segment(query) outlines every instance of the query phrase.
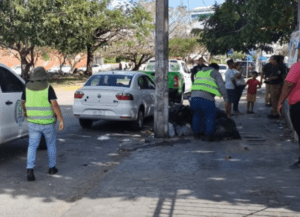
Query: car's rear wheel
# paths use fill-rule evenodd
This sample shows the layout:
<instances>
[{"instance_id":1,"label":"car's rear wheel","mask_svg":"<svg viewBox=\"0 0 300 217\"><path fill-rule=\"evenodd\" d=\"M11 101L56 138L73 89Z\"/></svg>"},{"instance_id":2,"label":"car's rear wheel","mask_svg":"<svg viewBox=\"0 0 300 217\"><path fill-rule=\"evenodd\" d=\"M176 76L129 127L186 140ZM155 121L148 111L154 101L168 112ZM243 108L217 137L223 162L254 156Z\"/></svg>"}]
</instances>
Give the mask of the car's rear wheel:
<instances>
[{"instance_id":1,"label":"car's rear wheel","mask_svg":"<svg viewBox=\"0 0 300 217\"><path fill-rule=\"evenodd\" d=\"M80 126L83 128L90 128L92 125L93 121L88 119L79 119Z\"/></svg>"},{"instance_id":2,"label":"car's rear wheel","mask_svg":"<svg viewBox=\"0 0 300 217\"><path fill-rule=\"evenodd\" d=\"M142 130L144 125L144 113L142 109L140 109L138 113L138 115L137 120L132 123L132 126L134 130Z\"/></svg>"}]
</instances>

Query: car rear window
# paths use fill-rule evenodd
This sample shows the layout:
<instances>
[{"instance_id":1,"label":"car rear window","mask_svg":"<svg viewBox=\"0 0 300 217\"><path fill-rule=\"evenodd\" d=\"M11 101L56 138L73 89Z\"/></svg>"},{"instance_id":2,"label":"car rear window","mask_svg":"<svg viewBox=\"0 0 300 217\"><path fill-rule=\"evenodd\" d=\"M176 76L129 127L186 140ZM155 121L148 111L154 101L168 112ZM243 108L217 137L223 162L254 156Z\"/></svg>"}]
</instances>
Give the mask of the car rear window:
<instances>
[{"instance_id":1,"label":"car rear window","mask_svg":"<svg viewBox=\"0 0 300 217\"><path fill-rule=\"evenodd\" d=\"M124 87L130 87L132 79L132 76L126 75L94 75L86 82L85 86L107 86Z\"/></svg>"},{"instance_id":2,"label":"car rear window","mask_svg":"<svg viewBox=\"0 0 300 217\"><path fill-rule=\"evenodd\" d=\"M228 68L225 66L219 66L220 68L220 70L226 70Z\"/></svg>"}]
</instances>

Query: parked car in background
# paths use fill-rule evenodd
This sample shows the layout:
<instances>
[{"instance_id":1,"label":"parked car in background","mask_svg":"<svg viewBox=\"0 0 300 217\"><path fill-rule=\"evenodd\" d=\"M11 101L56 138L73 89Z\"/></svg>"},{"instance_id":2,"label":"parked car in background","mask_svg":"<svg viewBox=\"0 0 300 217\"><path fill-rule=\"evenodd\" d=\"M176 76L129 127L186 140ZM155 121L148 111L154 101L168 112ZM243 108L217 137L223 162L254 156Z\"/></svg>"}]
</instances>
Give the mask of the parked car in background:
<instances>
[{"instance_id":1,"label":"parked car in background","mask_svg":"<svg viewBox=\"0 0 300 217\"><path fill-rule=\"evenodd\" d=\"M17 65L10 68L18 75L21 76L22 72L21 65ZM29 75L33 70L35 68L31 67L30 67L29 71Z\"/></svg>"},{"instance_id":2,"label":"parked car in background","mask_svg":"<svg viewBox=\"0 0 300 217\"><path fill-rule=\"evenodd\" d=\"M23 137L28 135L28 128L27 123L23 115L23 112L21 106L21 96L25 86L25 81L8 67L0 63L0 144L6 143Z\"/></svg>"},{"instance_id":3,"label":"parked car in background","mask_svg":"<svg viewBox=\"0 0 300 217\"><path fill-rule=\"evenodd\" d=\"M92 74L96 74L96 73L105 71L110 70L111 70L112 67L111 64L105 64L101 65L99 64L95 64L93 65L92 66ZM86 71L86 66L85 67L81 67L77 70L79 71L84 72Z\"/></svg>"},{"instance_id":4,"label":"parked car in background","mask_svg":"<svg viewBox=\"0 0 300 217\"><path fill-rule=\"evenodd\" d=\"M73 113L75 117L79 119L79 123L84 128L88 128L92 126L93 121L102 120L127 121L131 121L134 128L138 130L143 128L144 118L148 116L153 116L154 112L154 103L155 85L151 78L143 73L137 72L110 71L108 72L102 72L91 76L82 88L77 90L74 95Z\"/></svg>"},{"instance_id":5,"label":"parked car in background","mask_svg":"<svg viewBox=\"0 0 300 217\"><path fill-rule=\"evenodd\" d=\"M242 75L245 77L247 77L247 65L248 67L248 77L251 77L251 74L254 70L255 72L255 63L253 62L242 61L238 60L239 61L235 61L240 64L242 68Z\"/></svg>"},{"instance_id":6,"label":"parked car in background","mask_svg":"<svg viewBox=\"0 0 300 217\"><path fill-rule=\"evenodd\" d=\"M190 92L192 83L191 80L191 76L190 71L187 66L185 62L181 60L171 59L170 58L169 63L168 82L169 94L169 98L170 102L174 102L183 103L184 94ZM147 63L146 70L142 72L148 75L154 80L155 76L155 60L152 59Z\"/></svg>"},{"instance_id":7,"label":"parked car in background","mask_svg":"<svg viewBox=\"0 0 300 217\"><path fill-rule=\"evenodd\" d=\"M73 73L71 71L71 66L69 66L65 64L60 67L61 66L55 66L48 70L47 71L48 73L55 74L62 74L64 75Z\"/></svg>"},{"instance_id":8,"label":"parked car in background","mask_svg":"<svg viewBox=\"0 0 300 217\"><path fill-rule=\"evenodd\" d=\"M220 69L219 70L220 74L221 74L224 81L225 81L225 74L228 68L228 65L224 64L219 64Z\"/></svg>"}]
</instances>

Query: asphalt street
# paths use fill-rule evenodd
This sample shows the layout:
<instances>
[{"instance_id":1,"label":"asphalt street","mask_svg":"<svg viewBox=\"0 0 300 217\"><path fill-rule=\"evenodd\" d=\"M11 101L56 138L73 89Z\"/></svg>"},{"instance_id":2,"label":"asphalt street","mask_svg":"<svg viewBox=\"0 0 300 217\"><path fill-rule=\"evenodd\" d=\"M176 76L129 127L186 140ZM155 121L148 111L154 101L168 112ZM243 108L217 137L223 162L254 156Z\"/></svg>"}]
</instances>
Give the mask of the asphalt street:
<instances>
[{"instance_id":1,"label":"asphalt street","mask_svg":"<svg viewBox=\"0 0 300 217\"><path fill-rule=\"evenodd\" d=\"M113 122L99 121L94 123L91 129L82 129L77 119L72 114L73 91L66 92L58 91L57 94L65 121L65 130L58 133L57 148L57 162L58 174L51 176L47 174L48 169L47 164L47 150L38 150L35 172L36 182L28 182L26 178L26 158L28 142L27 138L23 139L4 145L0 146L0 202L1 217L16 216L20 217L51 216L59 216L70 208L71 204L80 199L92 191L101 181L104 175L108 173L121 163L123 158L129 155L128 153L118 153L117 150L122 142L127 142L131 139L141 141L145 138L151 136L150 127L153 123L153 119L146 119L146 123L145 130L141 132L136 132L130 128L130 124L126 122Z\"/></svg>"}]
</instances>

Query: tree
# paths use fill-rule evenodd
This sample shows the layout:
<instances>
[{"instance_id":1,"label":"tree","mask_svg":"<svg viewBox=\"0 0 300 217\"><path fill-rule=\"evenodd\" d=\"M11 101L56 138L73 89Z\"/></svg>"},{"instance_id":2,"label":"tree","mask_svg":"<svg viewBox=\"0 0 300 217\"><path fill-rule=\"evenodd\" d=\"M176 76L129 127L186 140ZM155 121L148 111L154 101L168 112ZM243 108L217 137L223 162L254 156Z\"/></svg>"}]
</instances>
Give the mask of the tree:
<instances>
[{"instance_id":1,"label":"tree","mask_svg":"<svg viewBox=\"0 0 300 217\"><path fill-rule=\"evenodd\" d=\"M249 53L250 50L256 50L261 49L265 51L270 51L270 47L266 45L278 42L282 43L288 40L291 33L294 29L296 21L296 15L297 1L291 0L262 1L260 0L227 0L221 5L215 5L214 8L216 13L206 20L204 30L197 30L193 31L200 36L199 41L207 46L208 50L213 54L226 54L231 47L236 51L240 51L244 53Z\"/></svg>"},{"instance_id":2,"label":"tree","mask_svg":"<svg viewBox=\"0 0 300 217\"><path fill-rule=\"evenodd\" d=\"M197 38L181 38L177 36L169 40L169 56L176 57L181 57L184 59L185 59L191 55L191 54L198 53L198 55L202 55L207 51L205 47L201 46L202 45L197 42Z\"/></svg>"},{"instance_id":3,"label":"tree","mask_svg":"<svg viewBox=\"0 0 300 217\"><path fill-rule=\"evenodd\" d=\"M46 33L46 29L44 27L44 22L47 18L47 14L52 12L55 5L55 0L30 0L26 1L18 0L4 0L0 2L0 48L10 49L18 52L22 67L22 77L27 80L28 76L28 73L31 66L33 66L36 60L35 55L35 50L36 46L42 46L46 45L49 38Z\"/></svg>"}]
</instances>

